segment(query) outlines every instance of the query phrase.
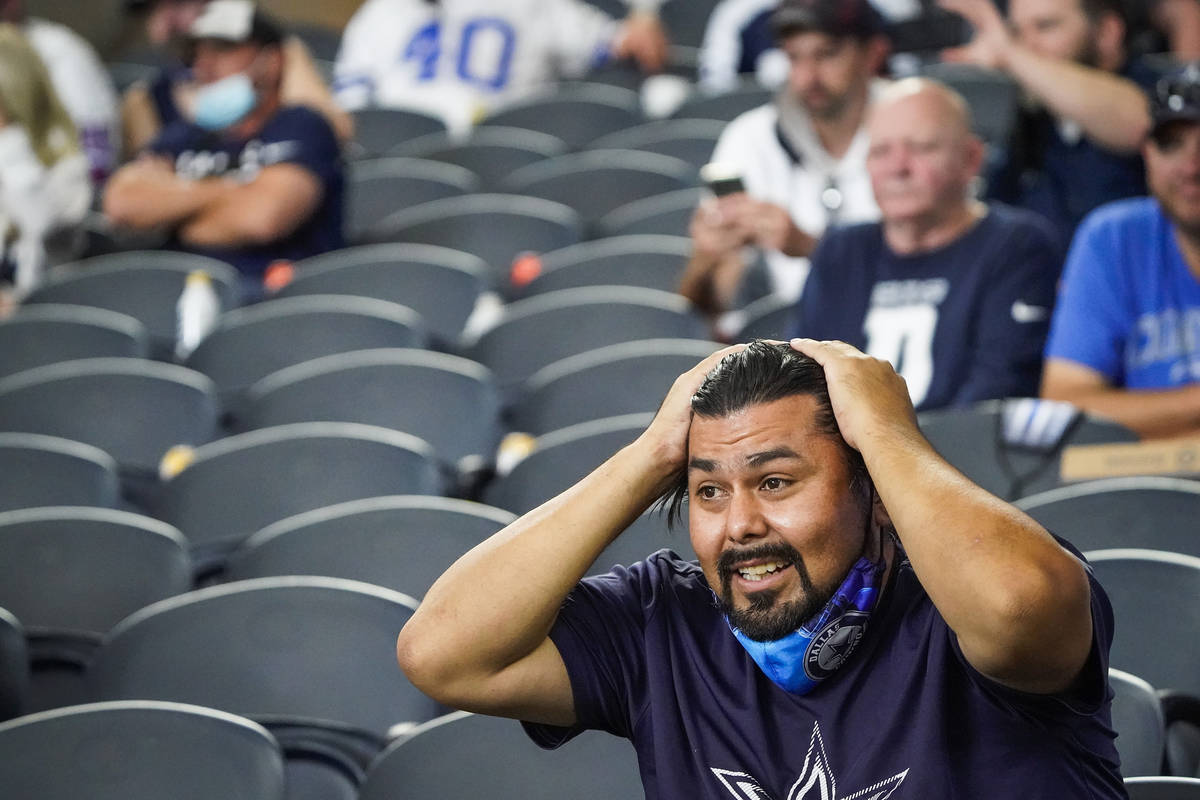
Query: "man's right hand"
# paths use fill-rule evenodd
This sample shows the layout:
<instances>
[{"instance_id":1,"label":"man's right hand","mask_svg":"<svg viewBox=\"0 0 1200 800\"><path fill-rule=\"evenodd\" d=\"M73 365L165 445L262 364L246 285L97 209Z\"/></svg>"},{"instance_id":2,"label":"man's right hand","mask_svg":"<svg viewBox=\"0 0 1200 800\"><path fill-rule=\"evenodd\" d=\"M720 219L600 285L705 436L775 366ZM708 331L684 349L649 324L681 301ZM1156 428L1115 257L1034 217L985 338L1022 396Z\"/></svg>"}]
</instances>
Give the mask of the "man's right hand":
<instances>
[{"instance_id":1,"label":"man's right hand","mask_svg":"<svg viewBox=\"0 0 1200 800\"><path fill-rule=\"evenodd\" d=\"M754 234L754 228L747 222L754 216L749 212L756 204L744 192L704 201L696 208L689 225L689 234L692 238L694 252L715 262L737 253L740 248L750 242Z\"/></svg>"}]
</instances>

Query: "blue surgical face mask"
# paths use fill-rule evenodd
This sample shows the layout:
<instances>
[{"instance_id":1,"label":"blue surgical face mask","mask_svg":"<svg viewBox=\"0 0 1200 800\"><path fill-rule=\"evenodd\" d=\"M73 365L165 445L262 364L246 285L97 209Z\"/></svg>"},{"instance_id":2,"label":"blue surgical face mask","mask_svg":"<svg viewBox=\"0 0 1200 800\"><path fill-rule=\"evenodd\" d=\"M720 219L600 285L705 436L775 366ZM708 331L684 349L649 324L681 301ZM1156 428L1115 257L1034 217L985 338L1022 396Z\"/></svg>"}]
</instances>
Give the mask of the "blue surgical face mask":
<instances>
[{"instance_id":1,"label":"blue surgical face mask","mask_svg":"<svg viewBox=\"0 0 1200 800\"><path fill-rule=\"evenodd\" d=\"M246 117L254 108L257 103L257 97L250 78L245 72L232 75L201 87L196 91L194 109L194 120L197 125L207 130L223 130L236 124Z\"/></svg>"},{"instance_id":2,"label":"blue surgical face mask","mask_svg":"<svg viewBox=\"0 0 1200 800\"><path fill-rule=\"evenodd\" d=\"M731 631L764 673L779 687L794 694L806 694L845 663L864 635L869 618L877 603L885 563L882 554L878 563L862 557L856 562L824 608L796 630L780 639L764 642L751 639L730 624Z\"/></svg>"}]
</instances>

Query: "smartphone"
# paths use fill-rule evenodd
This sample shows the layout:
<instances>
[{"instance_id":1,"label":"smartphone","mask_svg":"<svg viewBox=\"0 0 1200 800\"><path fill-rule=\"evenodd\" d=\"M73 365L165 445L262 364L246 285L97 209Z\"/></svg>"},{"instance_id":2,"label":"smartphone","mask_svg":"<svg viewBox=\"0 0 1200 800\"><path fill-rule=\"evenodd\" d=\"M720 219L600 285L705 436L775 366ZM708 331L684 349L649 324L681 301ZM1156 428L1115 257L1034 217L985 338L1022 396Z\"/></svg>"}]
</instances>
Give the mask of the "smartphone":
<instances>
[{"instance_id":1,"label":"smartphone","mask_svg":"<svg viewBox=\"0 0 1200 800\"><path fill-rule=\"evenodd\" d=\"M745 187L737 166L726 162L711 162L701 167L700 176L702 181L713 194L719 197L745 191Z\"/></svg>"}]
</instances>

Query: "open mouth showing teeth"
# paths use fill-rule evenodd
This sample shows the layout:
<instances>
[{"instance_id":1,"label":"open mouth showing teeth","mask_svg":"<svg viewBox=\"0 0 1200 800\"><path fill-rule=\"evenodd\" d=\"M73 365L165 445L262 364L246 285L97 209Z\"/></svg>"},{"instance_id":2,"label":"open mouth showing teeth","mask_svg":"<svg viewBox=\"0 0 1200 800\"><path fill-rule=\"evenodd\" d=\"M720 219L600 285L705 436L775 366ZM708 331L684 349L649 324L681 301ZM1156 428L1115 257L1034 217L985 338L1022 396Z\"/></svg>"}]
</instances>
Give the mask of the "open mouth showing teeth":
<instances>
[{"instance_id":1,"label":"open mouth showing teeth","mask_svg":"<svg viewBox=\"0 0 1200 800\"><path fill-rule=\"evenodd\" d=\"M765 576L774 574L790 565L786 562L772 562L769 563L746 567L741 567L737 570L739 575L744 579L750 581L759 581L763 580Z\"/></svg>"}]
</instances>

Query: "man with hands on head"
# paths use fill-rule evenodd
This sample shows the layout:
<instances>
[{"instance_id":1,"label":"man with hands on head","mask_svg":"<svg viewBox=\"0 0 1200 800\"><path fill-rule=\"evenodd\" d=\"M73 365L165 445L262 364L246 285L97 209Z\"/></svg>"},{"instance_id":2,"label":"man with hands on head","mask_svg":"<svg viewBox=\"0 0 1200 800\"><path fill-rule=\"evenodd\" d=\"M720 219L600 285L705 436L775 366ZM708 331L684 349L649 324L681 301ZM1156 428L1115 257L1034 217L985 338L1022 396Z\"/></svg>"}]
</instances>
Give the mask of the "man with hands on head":
<instances>
[{"instance_id":1,"label":"man with hands on head","mask_svg":"<svg viewBox=\"0 0 1200 800\"><path fill-rule=\"evenodd\" d=\"M1025 515L972 484L940 458L920 433L904 382L889 365L841 343L798 340L734 346L716 353L677 379L648 430L583 480L467 553L437 581L398 638L398 661L416 686L447 705L524 720L527 732L542 746L555 747L585 728L602 729L633 740L648 798L1003 797L1124 797L1109 721L1107 667L1112 609L1081 560ZM600 552L650 505L662 497L685 505L698 562L684 562L666 550L600 577L580 579Z\"/></svg>"}]
</instances>

